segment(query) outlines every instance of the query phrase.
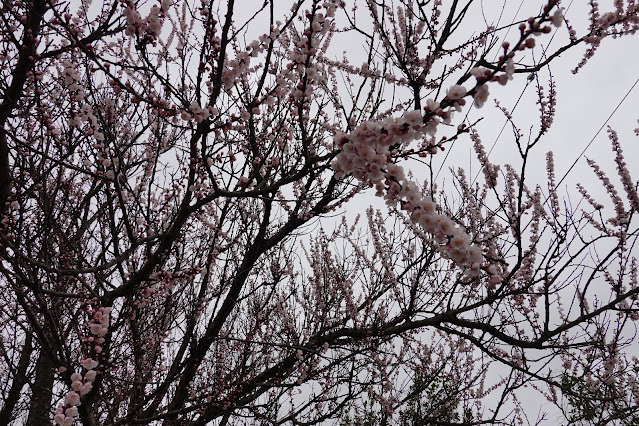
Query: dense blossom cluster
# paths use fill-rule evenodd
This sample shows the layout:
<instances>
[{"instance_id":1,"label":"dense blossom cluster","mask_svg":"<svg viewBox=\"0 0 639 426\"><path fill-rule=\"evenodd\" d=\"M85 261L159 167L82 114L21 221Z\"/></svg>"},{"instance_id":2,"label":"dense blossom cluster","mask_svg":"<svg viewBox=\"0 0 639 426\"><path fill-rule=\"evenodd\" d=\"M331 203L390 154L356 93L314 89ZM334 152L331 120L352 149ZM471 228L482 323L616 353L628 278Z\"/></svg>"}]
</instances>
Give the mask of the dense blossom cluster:
<instances>
[{"instance_id":1,"label":"dense blossom cluster","mask_svg":"<svg viewBox=\"0 0 639 426\"><path fill-rule=\"evenodd\" d=\"M212 114L217 113L213 107L201 108L196 102L192 102L188 109L189 110L182 111L181 118L186 121L193 119L197 124L207 119Z\"/></svg>"},{"instance_id":2,"label":"dense blossom cluster","mask_svg":"<svg viewBox=\"0 0 639 426\"><path fill-rule=\"evenodd\" d=\"M639 19L637 15L639 12L639 4L632 0L625 2L618 0L615 1L615 10L601 14L599 1L591 1L589 34L583 39L589 46L582 59L572 72L577 73L594 55L604 38L611 35L614 37L625 34L635 34L639 29ZM571 28L571 37L575 37L575 31Z\"/></svg>"},{"instance_id":3,"label":"dense blossom cluster","mask_svg":"<svg viewBox=\"0 0 639 426\"><path fill-rule=\"evenodd\" d=\"M63 61L62 63L63 69L61 77L62 77L64 85L66 86L73 99L80 101L84 100L84 88L81 82L81 76L79 71L74 64L70 61Z\"/></svg>"},{"instance_id":4,"label":"dense blossom cluster","mask_svg":"<svg viewBox=\"0 0 639 426\"><path fill-rule=\"evenodd\" d=\"M0 89L0 424L209 424L264 423L447 424L525 423L518 411L527 383L561 407L561 399L572 395L606 411L600 422L639 412L638 368L626 362L637 318L637 262L633 251L639 239L634 217L639 209L638 193L615 134L611 132L619 185L604 168L592 164L612 203L580 190L584 198L563 203L549 153L546 179L539 172L538 141L556 114L554 84L544 87L545 66L570 48L594 43L632 24L633 1L608 0L618 11L599 16L597 1L590 2L593 22L587 33L555 32L554 42L542 46L537 38L563 23L559 0L524 5L512 20L495 26L498 10L476 1L292 1L283 8L272 3L224 0L5 1L0 28L0 67L7 83ZM529 102L535 89L542 117L529 127L518 113L495 104L513 126L511 165L497 161L481 142L481 126L492 117L474 109L491 106L498 84L506 85L518 74L529 77L521 101ZM337 225L332 212L353 206L367 186L388 204L388 209L368 209L366 218L344 215ZM479 170L457 169L459 156L430 159L470 140ZM435 171L450 158L452 180Z\"/></svg>"},{"instance_id":5,"label":"dense blossom cluster","mask_svg":"<svg viewBox=\"0 0 639 426\"><path fill-rule=\"evenodd\" d=\"M438 207L431 197L424 195L416 183L407 178L402 167L393 163L392 150L415 139L434 135L441 118L432 114L423 117L420 111L415 110L404 113L400 118L387 118L378 122L364 122L349 134L339 133L335 136L336 145L341 151L332 164L338 176L349 174L377 189L377 195L384 197L389 204L400 203L402 208L409 213L412 220L433 236L445 255L471 275L478 275L482 266L483 258L481 248L472 244L472 239L464 229L456 225L453 220L440 212ZM447 93L448 100L460 100L467 92L462 86L452 86ZM436 102L429 100L427 104L427 112L432 108L441 115L445 115L449 118L452 111L443 112ZM433 141L431 153L438 150ZM493 280L498 281L499 277L495 274Z\"/></svg>"},{"instance_id":6,"label":"dense blossom cluster","mask_svg":"<svg viewBox=\"0 0 639 426\"><path fill-rule=\"evenodd\" d=\"M488 156L482 143L479 134L472 128L470 132L470 137L473 142L473 147L480 163L487 187L490 188L495 188L497 184L498 173L500 169L499 165L492 164L489 160Z\"/></svg>"},{"instance_id":7,"label":"dense blossom cluster","mask_svg":"<svg viewBox=\"0 0 639 426\"><path fill-rule=\"evenodd\" d=\"M431 197L424 197L416 184L405 177L402 167L393 162L393 150L420 138L430 138L427 151L434 155L439 149L433 138L440 123L450 124L454 111L460 111L466 103L464 97L468 95L472 96L475 107L481 108L489 98L488 82L497 82L503 86L512 80L515 72L514 56L516 49L511 49L510 43L504 42L502 46L504 53L500 58L501 67L498 72L489 68L475 67L469 71L476 80L476 86L470 91L458 84L450 86L442 103L427 99L424 115L418 110L407 111L399 118L388 117L380 121L368 121L361 124L349 134L338 132L334 138L337 148L341 150L332 164L337 176L351 175L377 190L377 195L385 198L389 204L400 203L402 208L408 212L412 220L433 236L445 255L452 260L470 276L477 276L483 267L490 275L489 286L493 286L502 280L494 265L481 265L484 259L480 248L471 244L472 239L463 228L457 226L449 217L442 215ZM551 28L531 18L527 24L520 24L522 39L517 50L535 48L535 36L550 32ZM489 163L476 133L471 133L489 186L495 187L498 168ZM562 11L558 8L547 20L557 27L564 21Z\"/></svg>"},{"instance_id":8,"label":"dense blossom cluster","mask_svg":"<svg viewBox=\"0 0 639 426\"><path fill-rule=\"evenodd\" d=\"M170 5L169 0L162 0L160 6L156 5L152 6L147 17L143 19L134 2L130 0L128 1L122 1L124 9L122 14L125 18L126 24L125 35L132 36L137 33L146 36L148 41L150 41L159 36L162 28L162 15L166 12Z\"/></svg>"},{"instance_id":9,"label":"dense blossom cluster","mask_svg":"<svg viewBox=\"0 0 639 426\"><path fill-rule=\"evenodd\" d=\"M93 382L95 381L97 374L96 368L100 365L98 360L85 356L80 361L81 366L87 371L84 374L77 372L72 373L70 377L71 381L71 389L65 396L64 403L59 405L55 412L54 419L55 423L64 426L68 426L72 425L78 415L78 411L77 406L81 405L81 397L89 393L93 388ZM97 358L102 353L104 344L110 321L111 307L101 307L96 310L89 324L89 330L90 336L86 337L86 341L90 346L90 352Z\"/></svg>"}]
</instances>

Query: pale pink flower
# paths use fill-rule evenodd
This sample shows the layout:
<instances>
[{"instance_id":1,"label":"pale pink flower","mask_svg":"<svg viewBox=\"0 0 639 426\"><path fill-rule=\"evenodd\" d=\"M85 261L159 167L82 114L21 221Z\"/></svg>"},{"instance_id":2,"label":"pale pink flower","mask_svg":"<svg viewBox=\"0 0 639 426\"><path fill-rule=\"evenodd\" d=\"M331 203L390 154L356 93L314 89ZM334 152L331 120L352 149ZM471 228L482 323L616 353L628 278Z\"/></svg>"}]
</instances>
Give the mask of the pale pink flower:
<instances>
[{"instance_id":1,"label":"pale pink flower","mask_svg":"<svg viewBox=\"0 0 639 426\"><path fill-rule=\"evenodd\" d=\"M410 216L412 221L416 223L419 223L420 218L425 214L422 209L414 209L411 213L411 215Z\"/></svg>"},{"instance_id":2,"label":"pale pink flower","mask_svg":"<svg viewBox=\"0 0 639 426\"><path fill-rule=\"evenodd\" d=\"M463 263L466 259L466 254L465 250L463 250L456 248L452 248L452 249L448 251L448 254L453 261L459 264Z\"/></svg>"},{"instance_id":3,"label":"pale pink flower","mask_svg":"<svg viewBox=\"0 0 639 426\"><path fill-rule=\"evenodd\" d=\"M461 249L465 249L469 244L470 242L470 238L468 235L459 233L461 234L456 235L451 238L450 243L453 248Z\"/></svg>"},{"instance_id":4,"label":"pale pink flower","mask_svg":"<svg viewBox=\"0 0 639 426\"><path fill-rule=\"evenodd\" d=\"M514 75L515 67L514 60L511 58L509 58L506 63L505 70L506 75L508 79L508 80L512 80Z\"/></svg>"},{"instance_id":5,"label":"pale pink flower","mask_svg":"<svg viewBox=\"0 0 639 426\"><path fill-rule=\"evenodd\" d=\"M436 223L438 228L438 230L447 235L451 235L453 233L454 227L454 223L447 216L441 215L437 215Z\"/></svg>"},{"instance_id":6,"label":"pale pink flower","mask_svg":"<svg viewBox=\"0 0 639 426\"><path fill-rule=\"evenodd\" d=\"M435 214L423 214L419 219L419 224L423 227L426 232L434 233L436 229L436 218Z\"/></svg>"},{"instance_id":7,"label":"pale pink flower","mask_svg":"<svg viewBox=\"0 0 639 426\"><path fill-rule=\"evenodd\" d=\"M403 116L404 119L406 123L412 126L417 125L422 123L422 116L421 111L417 110L412 110L410 111L406 111Z\"/></svg>"},{"instance_id":8,"label":"pale pink flower","mask_svg":"<svg viewBox=\"0 0 639 426\"><path fill-rule=\"evenodd\" d=\"M469 259L470 262L476 263L479 268L479 264L484 261L483 260L483 256L482 252L480 248L476 246L471 246L467 248L467 252Z\"/></svg>"},{"instance_id":9,"label":"pale pink flower","mask_svg":"<svg viewBox=\"0 0 639 426\"><path fill-rule=\"evenodd\" d=\"M502 279L500 275L491 275L489 279L489 282L494 285L498 284L500 283Z\"/></svg>"},{"instance_id":10,"label":"pale pink flower","mask_svg":"<svg viewBox=\"0 0 639 426\"><path fill-rule=\"evenodd\" d=\"M466 95L466 89L462 86L457 84L450 87L447 92L447 97L452 100L456 100L460 99Z\"/></svg>"},{"instance_id":11,"label":"pale pink flower","mask_svg":"<svg viewBox=\"0 0 639 426\"><path fill-rule=\"evenodd\" d=\"M560 27L562 24L564 19L563 17L563 13L561 9L556 9L551 18L552 22L555 27Z\"/></svg>"},{"instance_id":12,"label":"pale pink flower","mask_svg":"<svg viewBox=\"0 0 639 426\"><path fill-rule=\"evenodd\" d=\"M430 214L434 213L436 209L436 204L429 198L423 198L420 204L421 211L422 209L425 213Z\"/></svg>"},{"instance_id":13,"label":"pale pink flower","mask_svg":"<svg viewBox=\"0 0 639 426\"><path fill-rule=\"evenodd\" d=\"M87 382L81 387L79 391L80 395L85 395L91 391L92 389L92 382Z\"/></svg>"},{"instance_id":14,"label":"pale pink flower","mask_svg":"<svg viewBox=\"0 0 639 426\"><path fill-rule=\"evenodd\" d=\"M490 70L480 67L476 67L470 70L470 74L472 75L477 79L485 79L488 74L490 74Z\"/></svg>"},{"instance_id":15,"label":"pale pink flower","mask_svg":"<svg viewBox=\"0 0 639 426\"><path fill-rule=\"evenodd\" d=\"M84 359L80 362L83 367L88 370L92 370L96 368L99 364L99 363L91 358L88 358Z\"/></svg>"},{"instance_id":16,"label":"pale pink flower","mask_svg":"<svg viewBox=\"0 0 639 426\"><path fill-rule=\"evenodd\" d=\"M481 108L487 100L489 96L489 90L487 85L485 84L481 84L483 85L478 86L474 95L474 103L477 108Z\"/></svg>"},{"instance_id":17,"label":"pale pink flower","mask_svg":"<svg viewBox=\"0 0 639 426\"><path fill-rule=\"evenodd\" d=\"M95 379L97 374L95 370L90 370L85 373L85 380L88 382L93 382Z\"/></svg>"},{"instance_id":18,"label":"pale pink flower","mask_svg":"<svg viewBox=\"0 0 639 426\"><path fill-rule=\"evenodd\" d=\"M102 324L96 323L91 323L89 326L89 327L91 334L95 335L99 335L101 332L103 327Z\"/></svg>"},{"instance_id":19,"label":"pale pink flower","mask_svg":"<svg viewBox=\"0 0 639 426\"><path fill-rule=\"evenodd\" d=\"M435 112L439 109L440 105L440 103L431 99L427 99L426 104L426 108L431 112Z\"/></svg>"},{"instance_id":20,"label":"pale pink flower","mask_svg":"<svg viewBox=\"0 0 639 426\"><path fill-rule=\"evenodd\" d=\"M65 404L68 405L76 406L80 405L80 396L77 392L73 391L71 391L66 395L65 400Z\"/></svg>"}]
</instances>

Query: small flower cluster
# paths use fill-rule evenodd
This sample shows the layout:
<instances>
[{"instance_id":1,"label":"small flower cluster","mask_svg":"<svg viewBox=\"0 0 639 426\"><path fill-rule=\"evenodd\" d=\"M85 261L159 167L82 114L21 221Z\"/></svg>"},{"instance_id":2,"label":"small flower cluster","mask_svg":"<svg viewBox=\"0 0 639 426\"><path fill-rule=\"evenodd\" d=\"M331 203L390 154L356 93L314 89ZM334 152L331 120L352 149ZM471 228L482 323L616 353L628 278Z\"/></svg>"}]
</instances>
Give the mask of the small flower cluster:
<instances>
[{"instance_id":1,"label":"small flower cluster","mask_svg":"<svg viewBox=\"0 0 639 426\"><path fill-rule=\"evenodd\" d=\"M160 35L162 27L162 17L167 11L169 7L169 0L161 0L161 6L153 5L147 17L144 20L132 1L124 1L123 3L124 9L122 13L126 21L125 35L132 36L137 32L147 37L149 41L153 40Z\"/></svg>"},{"instance_id":2,"label":"small flower cluster","mask_svg":"<svg viewBox=\"0 0 639 426\"><path fill-rule=\"evenodd\" d=\"M488 188L495 188L497 184L497 180L500 168L499 165L492 164L489 160L486 152L479 135L475 129L470 130L470 137L473 142L473 147L476 153L478 159L482 167L482 171Z\"/></svg>"},{"instance_id":3,"label":"small flower cluster","mask_svg":"<svg viewBox=\"0 0 639 426\"><path fill-rule=\"evenodd\" d=\"M447 216L436 212L436 205L430 197L424 197L416 204L409 202L403 203L402 208L410 212L411 219L418 224L427 232L433 235L436 242L440 244L442 251L446 257L452 260L459 266L465 269L469 276L475 276L479 275L483 260L483 255L481 249L477 246L471 244L471 238L463 228L456 226L454 222ZM410 189L406 199L415 198L416 194L416 188L414 184L412 185L407 185Z\"/></svg>"},{"instance_id":4,"label":"small flower cluster","mask_svg":"<svg viewBox=\"0 0 639 426\"><path fill-rule=\"evenodd\" d=\"M245 51L238 52L235 58L227 60L222 71L222 83L226 90L230 90L233 86L238 78L246 74L249 69L251 62L251 58L256 57L260 54L263 53L268 45L268 40L264 38L264 42L254 41L247 45Z\"/></svg>"},{"instance_id":5,"label":"small flower cluster","mask_svg":"<svg viewBox=\"0 0 639 426\"><path fill-rule=\"evenodd\" d=\"M97 338L89 337L90 342L96 341L97 344L104 344L104 337L107 333L110 320L111 307L101 307L95 312L94 316L89 325L90 332L93 336L97 336ZM100 353L101 349L98 345L94 349L96 353Z\"/></svg>"},{"instance_id":6,"label":"small flower cluster","mask_svg":"<svg viewBox=\"0 0 639 426\"><path fill-rule=\"evenodd\" d=\"M555 10L555 11L551 17L551 21L554 26L558 28L561 27L562 24L564 20L563 14L563 10L559 8Z\"/></svg>"},{"instance_id":7,"label":"small flower cluster","mask_svg":"<svg viewBox=\"0 0 639 426\"><path fill-rule=\"evenodd\" d=\"M145 24L146 24L144 28L146 33L151 36L156 37L160 34L162 26L162 22L160 18L160 9L157 5L153 5L147 18Z\"/></svg>"},{"instance_id":8,"label":"small flower cluster","mask_svg":"<svg viewBox=\"0 0 639 426\"><path fill-rule=\"evenodd\" d=\"M481 108L489 98L489 91L487 83L490 79L493 71L489 69L480 67L476 67L471 69L470 73L477 81L477 85L473 94L474 104L476 108ZM505 85L515 77L513 77L515 69L513 57L515 52L511 52L508 59L507 59L503 70L503 74L497 74L492 77L492 81L495 81L502 85ZM506 42L502 45L505 51L507 50L510 44Z\"/></svg>"},{"instance_id":9,"label":"small flower cluster","mask_svg":"<svg viewBox=\"0 0 639 426\"><path fill-rule=\"evenodd\" d=\"M62 62L63 68L62 76L64 84L70 92L74 100L81 101L84 99L84 86L80 83L81 77L79 72L75 65L71 62L66 60Z\"/></svg>"},{"instance_id":10,"label":"small flower cluster","mask_svg":"<svg viewBox=\"0 0 639 426\"><path fill-rule=\"evenodd\" d=\"M612 128L608 128L609 137L612 143L612 148L616 155L615 158L615 162L617 166L617 171L627 195L627 200L634 211L639 211L639 192L637 191L637 187L633 180L624 158L622 149L618 139L617 133Z\"/></svg>"},{"instance_id":11,"label":"small flower cluster","mask_svg":"<svg viewBox=\"0 0 639 426\"><path fill-rule=\"evenodd\" d=\"M75 420L78 415L77 405L80 405L79 400L79 396L74 392L70 392L65 400L65 402L69 407L65 409L63 406L59 406L54 417L54 420L56 424L64 426L71 426ZM69 397L72 393L74 397Z\"/></svg>"},{"instance_id":12,"label":"small flower cluster","mask_svg":"<svg viewBox=\"0 0 639 426\"><path fill-rule=\"evenodd\" d=\"M64 426L71 426L78 415L78 411L77 406L81 405L81 398L92 390L97 374L95 370L99 365L98 361L89 357L83 357L80 363L86 371L83 376L80 372L71 373L71 390L65 395L64 404L60 404L56 410L54 420L56 424ZM103 351L104 337L107 333L110 320L111 307L100 307L95 313L89 325L91 336L86 339L92 346L92 349L95 354L99 354Z\"/></svg>"},{"instance_id":13,"label":"small flower cluster","mask_svg":"<svg viewBox=\"0 0 639 426\"><path fill-rule=\"evenodd\" d=\"M119 160L112 150L105 145L105 134L100 129L98 118L94 111L93 107L87 103L82 103L78 109L70 111L68 119L68 125L83 131L85 135L93 137L94 141L91 146L95 149L95 160L91 158L91 152L85 152L86 155L82 161L85 168L88 170L95 166L96 162L105 169L104 176L110 179L115 179L115 171L119 166ZM57 128L51 128L50 133L60 144L65 145L65 140L60 138L61 131ZM106 99L107 115L109 110L113 108L114 101L110 99ZM79 98L78 93L72 95L77 99ZM94 169L93 173L102 173ZM80 85L78 90L85 90Z\"/></svg>"},{"instance_id":14,"label":"small flower cluster","mask_svg":"<svg viewBox=\"0 0 639 426\"><path fill-rule=\"evenodd\" d=\"M88 135L93 136L94 142L92 146L96 151L94 161L87 156L83 161L83 165L88 169L92 168L95 164L95 160L104 168L104 176L110 179L115 179L115 171L119 166L119 159L105 144L105 135L99 130L99 123L91 105L85 103L80 107L79 111L72 113L69 120L69 125L81 129L84 123L88 124L84 131Z\"/></svg>"},{"instance_id":15,"label":"small flower cluster","mask_svg":"<svg viewBox=\"0 0 639 426\"><path fill-rule=\"evenodd\" d=\"M489 90L487 84L490 81L497 82L502 85L506 85L509 81L513 80L515 69L515 65L514 58L516 50L533 49L536 45L536 40L531 36L538 36L552 31L551 27L543 24L548 21L552 23L555 27L560 27L563 21L563 14L561 9L556 9L554 13L546 19L538 22L532 17L525 23L520 24L519 28L522 38L516 49L510 49L510 43L505 41L502 45L503 53L499 58L500 69L501 73L496 73L491 69L480 67L473 68L470 72L476 79L477 85L472 93L475 107L480 108L484 105L489 96ZM548 4L547 11L554 5Z\"/></svg>"},{"instance_id":16,"label":"small flower cluster","mask_svg":"<svg viewBox=\"0 0 639 426\"><path fill-rule=\"evenodd\" d=\"M84 103L80 108L77 114L75 114L69 124L77 128L81 127L83 122L88 123L92 129L98 129L98 119L94 114L92 106L88 103ZM97 137L99 140L103 140L103 134Z\"/></svg>"},{"instance_id":17,"label":"small flower cluster","mask_svg":"<svg viewBox=\"0 0 639 426\"><path fill-rule=\"evenodd\" d=\"M136 28L140 28L142 25L142 19L140 14L135 8L131 1L124 9L122 13L126 20L126 24L125 35L131 36L135 34Z\"/></svg>"},{"instance_id":18,"label":"small flower cluster","mask_svg":"<svg viewBox=\"0 0 639 426\"><path fill-rule=\"evenodd\" d=\"M189 106L188 110L182 111L180 116L183 120L188 121L192 119L196 122L199 123L207 119L212 115L217 115L218 112L216 108L210 106L208 107L202 108L196 103L198 102L194 102Z\"/></svg>"}]
</instances>

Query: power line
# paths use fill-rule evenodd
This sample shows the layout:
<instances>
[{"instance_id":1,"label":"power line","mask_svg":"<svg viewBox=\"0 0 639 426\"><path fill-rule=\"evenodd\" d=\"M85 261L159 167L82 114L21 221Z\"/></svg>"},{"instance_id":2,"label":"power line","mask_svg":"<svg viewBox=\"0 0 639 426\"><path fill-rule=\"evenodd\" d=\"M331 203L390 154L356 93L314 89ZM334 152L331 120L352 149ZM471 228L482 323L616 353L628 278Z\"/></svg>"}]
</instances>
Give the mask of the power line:
<instances>
[{"instance_id":1,"label":"power line","mask_svg":"<svg viewBox=\"0 0 639 426\"><path fill-rule=\"evenodd\" d=\"M572 164L570 168L566 172L556 186L558 187L565 179L588 149L592 144L601 131L607 124L623 103L630 94L635 87L639 82L639 76L637 79L617 105L589 142Z\"/></svg>"},{"instance_id":2,"label":"power line","mask_svg":"<svg viewBox=\"0 0 639 426\"><path fill-rule=\"evenodd\" d=\"M533 73L528 76L527 82L525 86L519 96L515 104L510 112L512 114L515 110L528 86L533 80L531 77L535 78L537 74ZM488 156L491 154L497 142L501 136L509 120L506 119L500 131L492 145L487 155ZM546 58L546 52L552 42L557 34L557 30L555 30L551 36L550 40L548 42L544 47L542 44L542 56ZM563 12L565 16L571 7L574 0L571 0L567 7ZM511 24L515 21L516 16L518 15L522 5L523 1L519 6ZM472 182L474 183L479 176L480 172L478 172L474 178ZM534 51L530 51L533 58L533 63L535 63L534 55ZM510 31L510 26L507 30ZM507 31L506 35L509 33Z\"/></svg>"},{"instance_id":3,"label":"power line","mask_svg":"<svg viewBox=\"0 0 639 426\"><path fill-rule=\"evenodd\" d=\"M503 37L505 39L508 35L519 13L524 2L524 0L521 1L510 23L507 27L506 32ZM453 142L447 151L445 156L435 176L436 180L443 168L446 163L449 156L452 151L452 145L454 145L455 141ZM502 8L496 23L495 26L498 26L502 19L507 1L502 2ZM467 121L469 112L473 109L473 104L471 101L470 107L467 111L463 121ZM496 59L500 52L497 50L494 56L493 61ZM519 100L523 94L523 90L519 98L517 102L519 102ZM504 124L504 128L507 123L507 120ZM497 141L496 139L493 148ZM474 178L476 179L478 175Z\"/></svg>"}]
</instances>

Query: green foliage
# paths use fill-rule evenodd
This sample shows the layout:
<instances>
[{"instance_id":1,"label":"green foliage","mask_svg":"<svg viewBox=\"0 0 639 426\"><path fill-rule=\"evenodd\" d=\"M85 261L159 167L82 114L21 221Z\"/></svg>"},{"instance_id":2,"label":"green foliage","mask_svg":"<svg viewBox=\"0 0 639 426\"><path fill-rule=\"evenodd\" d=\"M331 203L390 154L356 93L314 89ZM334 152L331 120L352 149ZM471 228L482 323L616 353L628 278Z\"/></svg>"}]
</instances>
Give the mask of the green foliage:
<instances>
[{"instance_id":1,"label":"green foliage","mask_svg":"<svg viewBox=\"0 0 639 426\"><path fill-rule=\"evenodd\" d=\"M345 414L340 421L339 426L374 426L386 424L387 418L371 400L364 401L361 414Z\"/></svg>"},{"instance_id":2,"label":"green foliage","mask_svg":"<svg viewBox=\"0 0 639 426\"><path fill-rule=\"evenodd\" d=\"M562 384L563 388L568 390L571 392L565 394L568 404L566 412L566 417L572 424L581 421L590 421L595 419L597 415L597 408L594 400L589 398L585 398L576 395L590 394L591 392L587 383L582 377L573 376L565 373L562 377Z\"/></svg>"},{"instance_id":3,"label":"green foliage","mask_svg":"<svg viewBox=\"0 0 639 426\"><path fill-rule=\"evenodd\" d=\"M639 414L631 405L626 407L625 400L612 392L613 386L603 385L591 386L583 376L575 376L565 373L562 377L562 386L564 390L564 397L567 403L564 409L564 413L570 424L588 425L593 424L614 424L624 426L639 426Z\"/></svg>"},{"instance_id":4,"label":"green foliage","mask_svg":"<svg viewBox=\"0 0 639 426\"><path fill-rule=\"evenodd\" d=\"M398 421L394 424L405 426L425 426L451 422L452 423L471 423L476 420L472 410L465 402L463 398L463 389L460 389L460 382L453 377L433 376L422 373L416 373L406 399L400 408ZM365 402L359 413L349 413L342 416L339 426L377 426L391 424L387 415L383 413L378 405L369 400Z\"/></svg>"},{"instance_id":5,"label":"green foliage","mask_svg":"<svg viewBox=\"0 0 639 426\"><path fill-rule=\"evenodd\" d=\"M400 414L400 424L409 426L426 425L430 422L461 422L468 423L473 421L474 416L471 408L463 404L462 395L457 382L451 378L430 377L422 374L417 374L414 379L407 406Z\"/></svg>"}]
</instances>

